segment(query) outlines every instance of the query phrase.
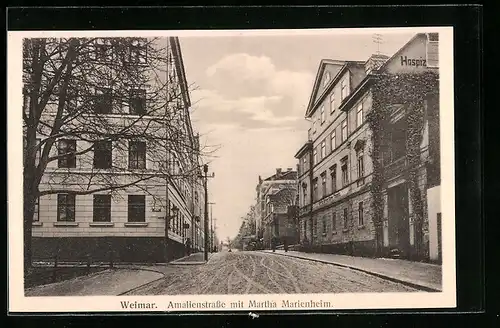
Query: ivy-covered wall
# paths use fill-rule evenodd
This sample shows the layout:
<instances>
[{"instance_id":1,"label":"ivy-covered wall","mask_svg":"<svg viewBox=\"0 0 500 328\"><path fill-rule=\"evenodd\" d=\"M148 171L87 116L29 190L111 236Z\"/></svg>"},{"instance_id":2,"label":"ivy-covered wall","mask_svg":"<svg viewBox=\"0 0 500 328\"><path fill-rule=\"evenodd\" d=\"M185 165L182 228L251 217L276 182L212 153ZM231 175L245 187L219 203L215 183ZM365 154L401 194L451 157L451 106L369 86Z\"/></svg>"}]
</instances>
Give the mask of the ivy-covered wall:
<instances>
[{"instance_id":1,"label":"ivy-covered wall","mask_svg":"<svg viewBox=\"0 0 500 328\"><path fill-rule=\"evenodd\" d=\"M407 168L405 172L405 178L409 187L412 210L411 216L414 223L414 244L417 255L423 255L423 228L426 198L419 187L419 169L423 164L420 157L421 151L420 146L422 142L425 119L424 118L424 102L428 95L436 92L439 87L439 77L437 72L429 71L422 73L382 74L374 77L372 88L372 109L367 117L368 123L372 131L372 146L370 152L373 163L373 174L370 188L372 196L372 217L375 227L375 233L377 249L381 251L383 247L382 237L384 213L384 192L386 180L384 165L381 160L382 153L389 145L389 137L388 132L390 128L390 105L397 104L402 104L406 110L407 135L406 140L406 158Z\"/></svg>"}]
</instances>

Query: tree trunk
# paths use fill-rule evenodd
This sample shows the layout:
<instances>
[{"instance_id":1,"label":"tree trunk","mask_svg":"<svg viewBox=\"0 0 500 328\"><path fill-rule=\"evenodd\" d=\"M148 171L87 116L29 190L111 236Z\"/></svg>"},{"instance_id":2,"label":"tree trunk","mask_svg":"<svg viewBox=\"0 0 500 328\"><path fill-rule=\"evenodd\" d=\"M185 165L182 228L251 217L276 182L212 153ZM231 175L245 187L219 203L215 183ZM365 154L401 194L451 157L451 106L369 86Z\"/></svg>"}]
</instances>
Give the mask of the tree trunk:
<instances>
[{"instance_id":1,"label":"tree trunk","mask_svg":"<svg viewBox=\"0 0 500 328\"><path fill-rule=\"evenodd\" d=\"M24 196L24 212L23 214L24 218L23 222L24 238L24 274L28 273L32 266L32 246L31 248L32 240L32 227L33 217L35 210L35 199L34 194L29 187L25 183Z\"/></svg>"}]
</instances>

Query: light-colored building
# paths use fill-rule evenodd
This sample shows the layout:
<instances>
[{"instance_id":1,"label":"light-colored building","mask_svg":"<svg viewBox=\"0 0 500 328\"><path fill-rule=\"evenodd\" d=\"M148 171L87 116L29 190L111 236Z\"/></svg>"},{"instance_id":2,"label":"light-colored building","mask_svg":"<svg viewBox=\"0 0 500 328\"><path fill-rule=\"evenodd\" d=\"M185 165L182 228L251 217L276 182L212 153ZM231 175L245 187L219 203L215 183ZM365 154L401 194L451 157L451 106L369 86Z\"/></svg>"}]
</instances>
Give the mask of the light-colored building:
<instances>
[{"instance_id":1,"label":"light-colored building","mask_svg":"<svg viewBox=\"0 0 500 328\"><path fill-rule=\"evenodd\" d=\"M114 104L122 100L113 91L113 85L109 84L110 93L96 93L92 107L100 106L100 116L111 128L130 125L131 120L139 120L133 125L135 129L143 128L148 137L140 138L140 132L133 132L135 138L124 137L102 142L69 137L56 141L50 151L53 156L68 152L77 152L48 163L40 184L41 195L36 205L32 234L33 260L53 259L56 255L61 261L79 261L89 256L96 261L106 261L112 258L116 261L135 262L159 262L183 256L185 242L189 238L194 249L203 250L204 245L203 232L204 195L203 189L199 138L194 132L191 123L189 110L191 106L188 83L186 79L179 40L175 37L154 39L158 46L166 50L165 66L160 68L163 75L152 77L139 86L135 80L126 101L118 109ZM175 101L167 101L159 116L141 114L151 105L145 97L155 87L155 83L166 82L167 88L157 88L155 92L164 92L165 100L175 94ZM130 44L139 49L136 60L126 63L140 67L154 58L147 58L146 52L140 52L141 42L152 42L148 39L138 39ZM101 185L103 190L85 194L85 188L97 189ZM86 101L76 97L76 106L82 106ZM141 175L152 177L135 183ZM99 44L106 45L107 39L96 39ZM108 188L114 185L128 185L126 188ZM92 146L95 141L94 148L87 152L78 153ZM113 57L113 49L109 48L109 58ZM111 75L120 73L111 70ZM166 169L170 178L166 180ZM183 144L173 144L176 140Z\"/></svg>"},{"instance_id":2,"label":"light-colored building","mask_svg":"<svg viewBox=\"0 0 500 328\"><path fill-rule=\"evenodd\" d=\"M429 238L428 218L425 204L430 203L425 195L429 181L429 164L433 159L429 152L429 140L436 140L436 134L429 137L429 125L437 126L429 113L439 111L439 103L435 101L438 87L437 37L433 34L418 34L391 57L375 54L365 62L326 60L321 60L305 117L311 121L308 139L295 156L299 161L300 239L317 251L361 255L391 255L409 258L428 258ZM418 140L418 163L409 163L410 153L407 148L409 125L413 101L422 111L422 129L413 134L413 140ZM420 217L412 207L412 200L424 205ZM434 87L421 88L426 77ZM383 112L384 121L378 121ZM378 145L374 153L374 141Z\"/></svg>"},{"instance_id":3,"label":"light-colored building","mask_svg":"<svg viewBox=\"0 0 500 328\"><path fill-rule=\"evenodd\" d=\"M259 181L256 187L257 201L255 208L256 216L256 234L259 239L264 238L264 220L266 216L266 210L267 194L274 193L282 189L287 188L291 185L297 185L297 172L291 168L287 168L284 172L281 168L277 168L275 174L263 180L259 175Z\"/></svg>"}]
</instances>

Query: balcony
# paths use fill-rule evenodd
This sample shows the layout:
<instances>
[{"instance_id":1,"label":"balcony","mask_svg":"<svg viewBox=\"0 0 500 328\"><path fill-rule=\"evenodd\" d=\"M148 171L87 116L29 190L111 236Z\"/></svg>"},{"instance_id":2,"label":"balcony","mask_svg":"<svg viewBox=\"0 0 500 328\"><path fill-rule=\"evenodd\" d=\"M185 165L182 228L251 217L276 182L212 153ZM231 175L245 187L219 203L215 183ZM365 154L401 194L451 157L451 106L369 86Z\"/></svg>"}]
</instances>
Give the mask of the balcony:
<instances>
[{"instance_id":1,"label":"balcony","mask_svg":"<svg viewBox=\"0 0 500 328\"><path fill-rule=\"evenodd\" d=\"M385 177L388 179L392 178L404 172L407 166L407 161L405 156L404 156L392 162L387 164L385 170Z\"/></svg>"}]
</instances>

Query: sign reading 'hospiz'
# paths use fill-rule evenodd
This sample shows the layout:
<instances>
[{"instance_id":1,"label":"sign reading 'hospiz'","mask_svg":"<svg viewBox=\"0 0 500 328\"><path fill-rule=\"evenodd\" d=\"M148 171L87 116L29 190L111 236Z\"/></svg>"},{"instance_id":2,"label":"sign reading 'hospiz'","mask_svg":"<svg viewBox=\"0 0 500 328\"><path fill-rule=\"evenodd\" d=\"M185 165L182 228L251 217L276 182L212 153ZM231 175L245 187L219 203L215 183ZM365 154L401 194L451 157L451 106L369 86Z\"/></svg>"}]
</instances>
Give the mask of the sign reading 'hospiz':
<instances>
[{"instance_id":1,"label":"sign reading 'hospiz'","mask_svg":"<svg viewBox=\"0 0 500 328\"><path fill-rule=\"evenodd\" d=\"M413 58L409 58L406 56L400 56L401 67L402 66L408 66L421 67L425 67L427 66L427 62L426 59L418 58L420 59Z\"/></svg>"}]
</instances>

